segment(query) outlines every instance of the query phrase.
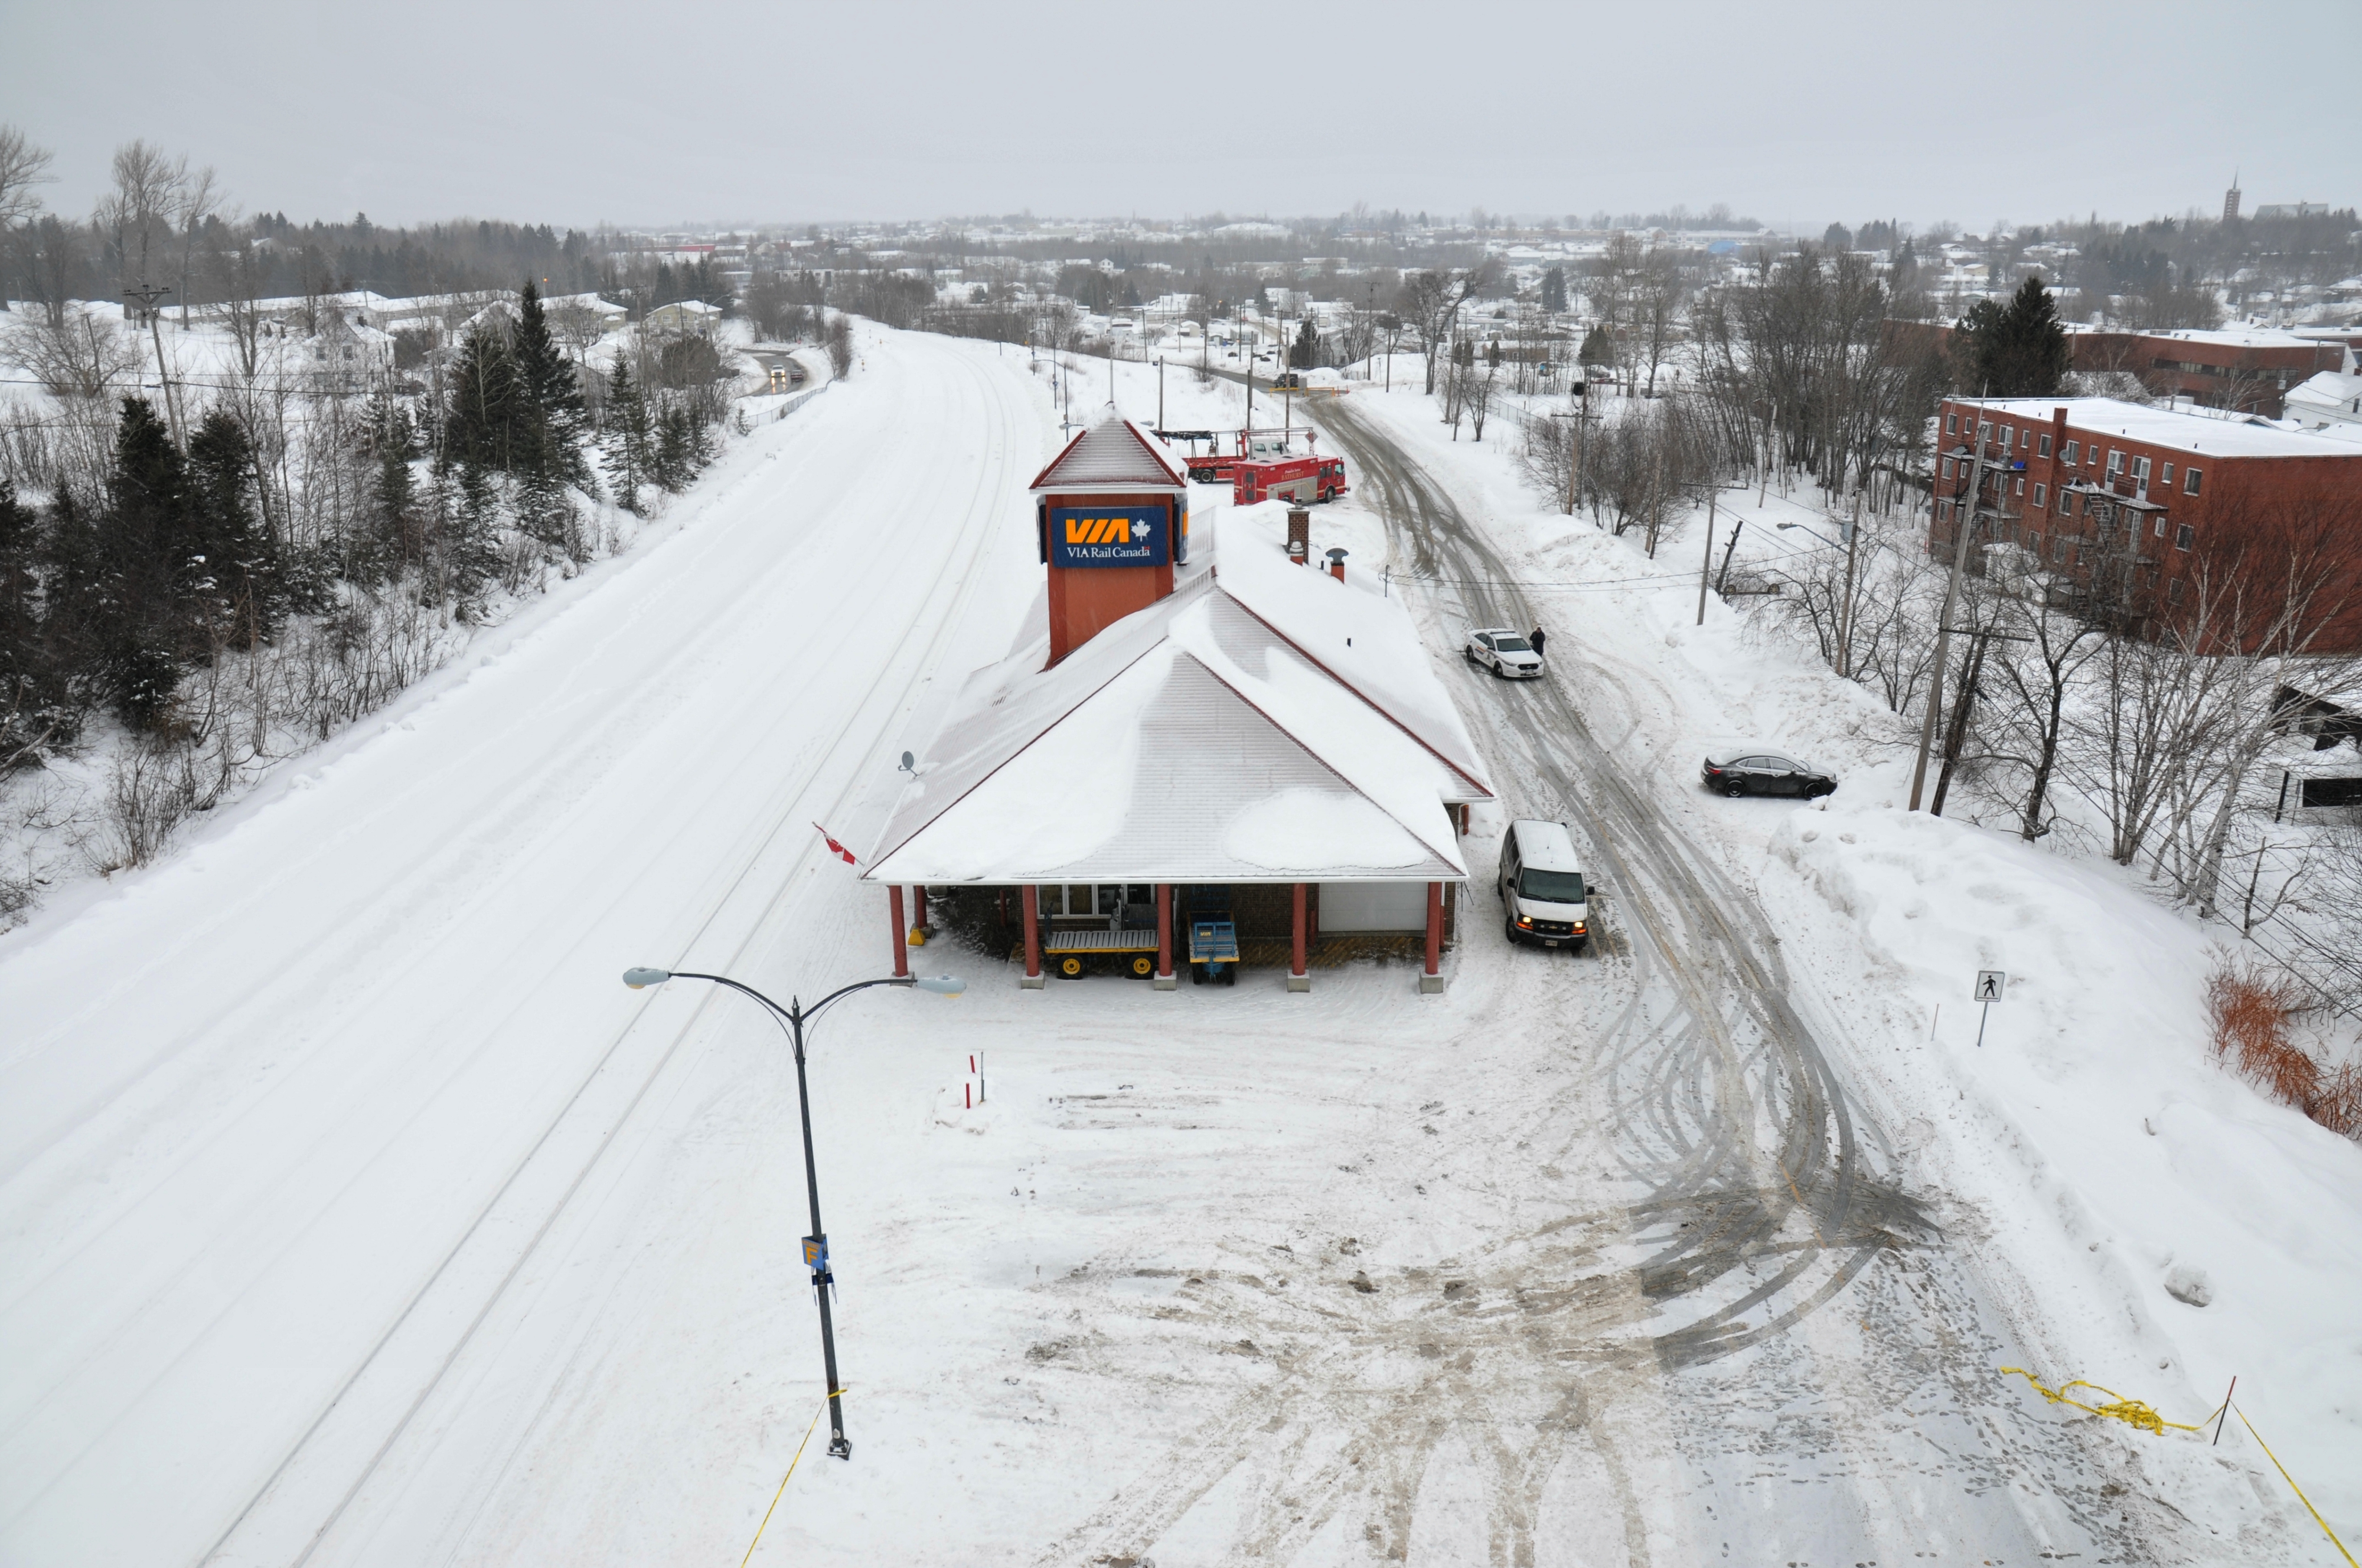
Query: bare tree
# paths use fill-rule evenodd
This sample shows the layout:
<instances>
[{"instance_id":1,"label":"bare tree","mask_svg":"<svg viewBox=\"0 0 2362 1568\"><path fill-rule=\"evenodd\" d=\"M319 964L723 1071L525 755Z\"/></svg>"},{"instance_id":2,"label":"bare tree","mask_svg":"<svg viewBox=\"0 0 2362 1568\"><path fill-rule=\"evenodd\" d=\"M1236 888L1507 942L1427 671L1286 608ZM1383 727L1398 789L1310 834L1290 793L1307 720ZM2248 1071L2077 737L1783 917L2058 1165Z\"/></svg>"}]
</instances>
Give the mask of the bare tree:
<instances>
[{"instance_id":1,"label":"bare tree","mask_svg":"<svg viewBox=\"0 0 2362 1568\"><path fill-rule=\"evenodd\" d=\"M1426 362L1425 391L1431 396L1436 390L1439 368L1439 349L1452 341L1459 311L1495 277L1493 264L1488 261L1472 269L1434 269L1405 274L1399 304L1400 313L1419 344Z\"/></svg>"},{"instance_id":2,"label":"bare tree","mask_svg":"<svg viewBox=\"0 0 2362 1568\"><path fill-rule=\"evenodd\" d=\"M194 247L201 226L220 211L224 198L214 169L209 165L182 179L174 193L171 219L179 230L181 248L179 287L182 327L185 331L189 324L190 289Z\"/></svg>"},{"instance_id":3,"label":"bare tree","mask_svg":"<svg viewBox=\"0 0 2362 1568\"><path fill-rule=\"evenodd\" d=\"M48 172L52 156L50 150L31 142L20 127L0 123L0 230L9 230L30 221L39 212L41 204L33 188L54 180Z\"/></svg>"},{"instance_id":4,"label":"bare tree","mask_svg":"<svg viewBox=\"0 0 2362 1568\"><path fill-rule=\"evenodd\" d=\"M86 305L69 312L54 324L46 317L19 321L6 330L6 346L8 353L60 400L95 401L119 382L135 381L144 360L138 343L116 323Z\"/></svg>"},{"instance_id":5,"label":"bare tree","mask_svg":"<svg viewBox=\"0 0 2362 1568\"><path fill-rule=\"evenodd\" d=\"M1498 360L1487 357L1481 369L1473 365L1467 368L1468 378L1462 399L1472 427L1473 440L1481 443L1485 422L1495 396L1499 370Z\"/></svg>"},{"instance_id":6,"label":"bare tree","mask_svg":"<svg viewBox=\"0 0 2362 1568\"><path fill-rule=\"evenodd\" d=\"M97 222L109 234L127 282L149 282L152 254L170 234L170 220L186 180L186 160L171 160L142 139L136 139L116 149L111 166L112 186L97 205Z\"/></svg>"}]
</instances>

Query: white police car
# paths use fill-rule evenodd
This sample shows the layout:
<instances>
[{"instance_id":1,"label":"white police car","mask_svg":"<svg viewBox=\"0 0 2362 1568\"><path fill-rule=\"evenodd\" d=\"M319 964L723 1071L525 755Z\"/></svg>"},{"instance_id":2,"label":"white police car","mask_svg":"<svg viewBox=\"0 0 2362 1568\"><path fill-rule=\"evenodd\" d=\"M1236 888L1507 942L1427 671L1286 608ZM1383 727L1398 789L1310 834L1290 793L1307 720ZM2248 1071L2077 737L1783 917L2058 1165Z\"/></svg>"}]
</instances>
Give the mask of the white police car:
<instances>
[{"instance_id":1,"label":"white police car","mask_svg":"<svg viewBox=\"0 0 2362 1568\"><path fill-rule=\"evenodd\" d=\"M1543 672L1542 657L1532 648L1525 633L1507 628L1472 629L1463 646L1463 655L1470 663L1488 667L1497 676L1514 679L1539 678Z\"/></svg>"}]
</instances>

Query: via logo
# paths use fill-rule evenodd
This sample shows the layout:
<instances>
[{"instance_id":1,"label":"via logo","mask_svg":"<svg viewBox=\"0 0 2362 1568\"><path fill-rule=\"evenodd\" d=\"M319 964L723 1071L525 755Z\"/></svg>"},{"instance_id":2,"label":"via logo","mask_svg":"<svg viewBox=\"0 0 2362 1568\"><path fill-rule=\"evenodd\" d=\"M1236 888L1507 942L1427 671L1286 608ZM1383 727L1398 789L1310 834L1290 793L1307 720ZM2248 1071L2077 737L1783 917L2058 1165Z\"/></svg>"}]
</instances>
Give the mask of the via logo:
<instances>
[{"instance_id":1,"label":"via logo","mask_svg":"<svg viewBox=\"0 0 2362 1568\"><path fill-rule=\"evenodd\" d=\"M1123 544L1132 537L1146 538L1153 529L1146 520L1134 520L1114 515L1114 517L1069 517L1065 520L1065 542L1069 545L1093 545Z\"/></svg>"}]
</instances>

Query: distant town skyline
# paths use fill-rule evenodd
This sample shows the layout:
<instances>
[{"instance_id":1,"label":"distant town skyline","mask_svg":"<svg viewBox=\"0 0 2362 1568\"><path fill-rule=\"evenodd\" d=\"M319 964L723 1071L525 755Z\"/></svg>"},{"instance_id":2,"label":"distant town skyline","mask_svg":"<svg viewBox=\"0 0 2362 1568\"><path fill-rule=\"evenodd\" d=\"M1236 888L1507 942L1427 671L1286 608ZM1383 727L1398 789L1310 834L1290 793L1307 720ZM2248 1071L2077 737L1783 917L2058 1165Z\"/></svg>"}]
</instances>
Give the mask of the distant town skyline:
<instances>
[{"instance_id":1,"label":"distant town skyline","mask_svg":"<svg viewBox=\"0 0 2362 1568\"><path fill-rule=\"evenodd\" d=\"M933 220L957 215L1316 216L1352 209L1567 215L1728 206L1785 229L1889 217L1981 230L2097 213L2122 222L2218 211L2235 171L2248 212L2274 204L2351 204L2362 101L2301 67L2362 45L2362 8L2309 0L2255 14L2202 5L1985 7L1970 22L1847 1L1799 13L1694 2L1635 11L1507 3L1436 10L1392 1L1291 12L1220 5L1184 18L1039 4L995 8L795 9L723 0L682 24L595 2L565 14L427 0L391 28L381 16L228 0L198 26L151 0L118 0L94 8L33 7L13 17L0 72L0 115L56 152L49 205L80 216L105 186L112 148L138 137L214 169L246 209L403 225L470 215L574 226Z\"/></svg>"}]
</instances>

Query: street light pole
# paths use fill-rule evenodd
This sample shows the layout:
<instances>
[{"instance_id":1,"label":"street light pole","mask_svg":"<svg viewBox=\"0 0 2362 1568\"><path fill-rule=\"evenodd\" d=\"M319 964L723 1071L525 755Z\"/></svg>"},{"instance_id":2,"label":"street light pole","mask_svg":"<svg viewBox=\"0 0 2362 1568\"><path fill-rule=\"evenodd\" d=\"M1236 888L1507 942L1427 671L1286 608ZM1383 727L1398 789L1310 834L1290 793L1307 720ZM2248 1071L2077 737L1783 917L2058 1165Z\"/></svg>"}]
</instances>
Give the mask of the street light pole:
<instances>
[{"instance_id":1,"label":"street light pole","mask_svg":"<svg viewBox=\"0 0 2362 1568\"><path fill-rule=\"evenodd\" d=\"M811 1231L803 1239L804 1262L811 1270L818 1305L832 1436L828 1451L831 1456L850 1460L850 1444L844 1429L842 1388L837 1371L830 1294L834 1282L822 1219L810 1111L803 1026L831 1004L852 992L879 986L910 987L953 997L964 990L964 982L952 977L890 977L851 983L831 993L807 1010L793 997L786 1009L749 986L720 975L636 967L624 972L624 983L635 990L673 979L704 980L734 989L756 1000L778 1021L790 1038L797 1077L801 1138L807 1181Z\"/></svg>"}]
</instances>

